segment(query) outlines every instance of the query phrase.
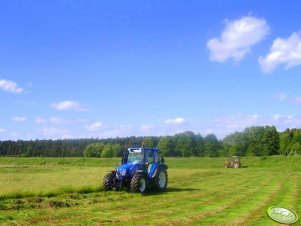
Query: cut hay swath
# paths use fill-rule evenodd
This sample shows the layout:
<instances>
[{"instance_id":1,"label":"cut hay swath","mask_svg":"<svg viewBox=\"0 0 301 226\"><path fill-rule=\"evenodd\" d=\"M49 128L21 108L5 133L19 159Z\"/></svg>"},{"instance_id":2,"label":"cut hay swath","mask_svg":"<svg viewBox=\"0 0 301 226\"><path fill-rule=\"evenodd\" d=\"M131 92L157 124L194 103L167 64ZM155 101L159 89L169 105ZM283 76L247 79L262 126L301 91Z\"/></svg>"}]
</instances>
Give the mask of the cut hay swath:
<instances>
[{"instance_id":1,"label":"cut hay swath","mask_svg":"<svg viewBox=\"0 0 301 226\"><path fill-rule=\"evenodd\" d=\"M167 191L162 193L152 193L145 195L135 194L125 191L111 192L104 192L101 188L102 179L107 170L119 162L119 159L44 158L0 158L0 225L101 225L105 224L126 225L279 225L268 217L266 213L267 209L272 206L283 206L293 210L301 216L301 156L291 157L276 156L263 159L255 157L241 158L243 168L237 169L228 169L223 167L225 158L165 158L169 168L169 183Z\"/></svg>"}]
</instances>

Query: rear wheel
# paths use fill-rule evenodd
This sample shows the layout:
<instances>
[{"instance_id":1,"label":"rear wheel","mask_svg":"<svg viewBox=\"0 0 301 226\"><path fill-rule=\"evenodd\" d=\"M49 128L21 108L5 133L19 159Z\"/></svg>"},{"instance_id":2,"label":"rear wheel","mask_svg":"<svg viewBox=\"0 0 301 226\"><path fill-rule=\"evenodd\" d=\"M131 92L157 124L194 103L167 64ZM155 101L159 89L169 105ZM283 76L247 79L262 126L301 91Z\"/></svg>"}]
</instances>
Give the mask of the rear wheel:
<instances>
[{"instance_id":1,"label":"rear wheel","mask_svg":"<svg viewBox=\"0 0 301 226\"><path fill-rule=\"evenodd\" d=\"M239 168L240 166L240 164L238 163L234 163L233 166L233 168Z\"/></svg>"},{"instance_id":2,"label":"rear wheel","mask_svg":"<svg viewBox=\"0 0 301 226\"><path fill-rule=\"evenodd\" d=\"M131 192L140 193L145 194L147 190L147 179L145 175L143 174L137 173L139 174L136 174L132 177L130 186L131 190Z\"/></svg>"},{"instance_id":3,"label":"rear wheel","mask_svg":"<svg viewBox=\"0 0 301 226\"><path fill-rule=\"evenodd\" d=\"M103 179L103 189L106 191L112 190L114 186L114 181L115 173L113 172L111 172L106 175L105 176Z\"/></svg>"},{"instance_id":4,"label":"rear wheel","mask_svg":"<svg viewBox=\"0 0 301 226\"><path fill-rule=\"evenodd\" d=\"M162 191L166 190L167 186L168 179L168 175L166 169L160 169L155 179L155 186L156 190L161 191Z\"/></svg>"}]
</instances>

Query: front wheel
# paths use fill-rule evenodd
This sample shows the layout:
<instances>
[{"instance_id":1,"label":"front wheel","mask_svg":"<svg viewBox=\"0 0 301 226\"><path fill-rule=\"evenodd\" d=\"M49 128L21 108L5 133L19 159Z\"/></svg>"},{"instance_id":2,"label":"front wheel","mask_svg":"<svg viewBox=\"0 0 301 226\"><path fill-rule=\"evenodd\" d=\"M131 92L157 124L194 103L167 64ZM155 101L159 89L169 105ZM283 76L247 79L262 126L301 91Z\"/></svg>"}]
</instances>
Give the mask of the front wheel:
<instances>
[{"instance_id":1,"label":"front wheel","mask_svg":"<svg viewBox=\"0 0 301 226\"><path fill-rule=\"evenodd\" d=\"M166 169L160 169L156 177L155 178L155 186L156 190L161 191L167 190L166 189L167 187L168 177Z\"/></svg>"},{"instance_id":2,"label":"front wheel","mask_svg":"<svg viewBox=\"0 0 301 226\"><path fill-rule=\"evenodd\" d=\"M130 186L131 190L131 192L138 193L140 193L145 194L147 190L147 179L145 175L143 174L138 174L140 173L136 174L132 177Z\"/></svg>"},{"instance_id":3,"label":"front wheel","mask_svg":"<svg viewBox=\"0 0 301 226\"><path fill-rule=\"evenodd\" d=\"M112 190L114 186L114 182L115 174L114 172L111 172L106 175L105 176L103 179L103 189L106 191Z\"/></svg>"}]
</instances>

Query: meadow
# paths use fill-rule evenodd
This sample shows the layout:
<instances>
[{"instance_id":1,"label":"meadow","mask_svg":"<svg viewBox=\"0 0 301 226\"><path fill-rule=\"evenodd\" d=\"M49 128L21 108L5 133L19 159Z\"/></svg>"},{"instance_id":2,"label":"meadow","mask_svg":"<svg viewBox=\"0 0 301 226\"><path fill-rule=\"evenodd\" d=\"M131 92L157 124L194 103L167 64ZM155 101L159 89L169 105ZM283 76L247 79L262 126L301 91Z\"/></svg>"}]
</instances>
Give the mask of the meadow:
<instances>
[{"instance_id":1,"label":"meadow","mask_svg":"<svg viewBox=\"0 0 301 226\"><path fill-rule=\"evenodd\" d=\"M116 191L104 192L100 186L102 179L106 172L118 165L120 159L78 158L20 158L4 157L0 158L0 225L279 225L267 217L266 211L269 206L284 206L294 210L301 218L301 156L286 157L282 156L272 156L267 158L257 157L246 157L241 159L242 169L228 169L223 167L224 158L166 158L166 163L169 167L168 172L169 178L168 189L165 193L134 194L124 191ZM295 225L301 225L299 220Z\"/></svg>"}]
</instances>

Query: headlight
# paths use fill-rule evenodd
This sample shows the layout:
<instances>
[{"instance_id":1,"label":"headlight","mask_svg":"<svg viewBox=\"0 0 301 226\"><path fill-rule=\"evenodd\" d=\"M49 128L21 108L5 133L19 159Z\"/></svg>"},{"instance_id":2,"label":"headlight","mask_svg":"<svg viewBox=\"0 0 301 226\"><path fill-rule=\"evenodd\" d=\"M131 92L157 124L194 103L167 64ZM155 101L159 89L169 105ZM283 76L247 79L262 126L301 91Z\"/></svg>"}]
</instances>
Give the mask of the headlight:
<instances>
[{"instance_id":1,"label":"headlight","mask_svg":"<svg viewBox=\"0 0 301 226\"><path fill-rule=\"evenodd\" d=\"M126 169L120 171L120 175L125 176L126 174Z\"/></svg>"}]
</instances>

